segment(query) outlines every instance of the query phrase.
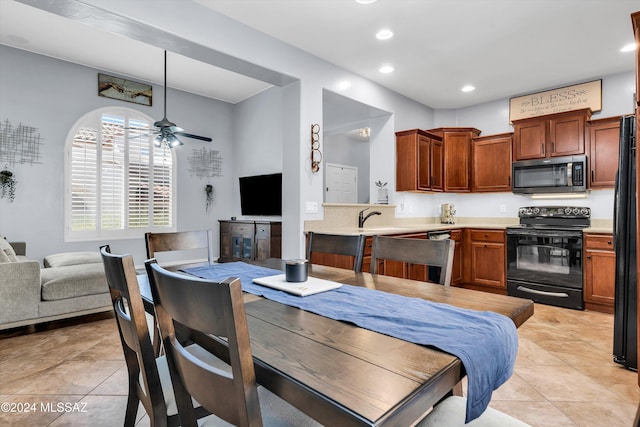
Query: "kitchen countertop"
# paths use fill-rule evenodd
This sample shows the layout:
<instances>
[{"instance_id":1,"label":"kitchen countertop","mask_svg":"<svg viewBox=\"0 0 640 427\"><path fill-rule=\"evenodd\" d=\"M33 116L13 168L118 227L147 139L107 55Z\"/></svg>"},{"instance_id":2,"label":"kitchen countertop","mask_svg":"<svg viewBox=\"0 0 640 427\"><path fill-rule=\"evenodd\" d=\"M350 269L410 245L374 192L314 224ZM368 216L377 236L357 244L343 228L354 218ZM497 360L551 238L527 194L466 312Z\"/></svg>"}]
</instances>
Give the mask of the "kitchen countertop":
<instances>
[{"instance_id":1,"label":"kitchen countertop","mask_svg":"<svg viewBox=\"0 0 640 427\"><path fill-rule=\"evenodd\" d=\"M323 204L324 212L324 220L309 220L304 222L304 232L312 232L329 234L352 235L364 234L368 236L375 235L386 235L420 233L441 230L469 228L494 229L503 230L510 226L515 226L519 224L519 217L456 217L456 224L442 224L439 217L395 217L396 205L369 205L347 204ZM583 230L587 233L613 233L613 219L592 219L590 227ZM361 210L366 215L377 210L379 214L371 216L366 220L364 228L360 229L357 226L358 215Z\"/></svg>"},{"instance_id":2,"label":"kitchen countertop","mask_svg":"<svg viewBox=\"0 0 640 427\"><path fill-rule=\"evenodd\" d=\"M333 226L319 222L315 224L305 224L305 232L309 232L344 235L356 235L361 234L369 236L374 235L386 235L420 233L432 231L471 228L490 229L504 230L510 226L518 225L518 220L509 218L504 219L494 218L475 218L466 218L458 220L455 224L444 224L433 222L415 222L413 223L404 221L387 224L365 225L364 229L360 229L356 226ZM592 226L584 229L583 232L588 233L613 233L613 226L606 220L594 220Z\"/></svg>"}]
</instances>

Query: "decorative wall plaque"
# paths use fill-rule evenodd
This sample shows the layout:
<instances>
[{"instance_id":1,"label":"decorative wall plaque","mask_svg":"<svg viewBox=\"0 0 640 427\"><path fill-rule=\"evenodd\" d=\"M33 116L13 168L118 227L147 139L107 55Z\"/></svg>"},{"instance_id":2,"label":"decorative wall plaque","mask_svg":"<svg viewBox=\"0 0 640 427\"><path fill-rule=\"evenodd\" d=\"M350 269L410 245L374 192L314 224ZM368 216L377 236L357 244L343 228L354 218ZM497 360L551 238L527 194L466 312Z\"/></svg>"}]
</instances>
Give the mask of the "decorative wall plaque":
<instances>
[{"instance_id":1,"label":"decorative wall plaque","mask_svg":"<svg viewBox=\"0 0 640 427\"><path fill-rule=\"evenodd\" d=\"M0 125L0 165L6 165L13 166L17 164L37 164L41 163L41 153L40 151L42 140L37 128L20 123L16 126L12 124L6 118Z\"/></svg>"},{"instance_id":2,"label":"decorative wall plaque","mask_svg":"<svg viewBox=\"0 0 640 427\"><path fill-rule=\"evenodd\" d=\"M598 80L589 82L531 94L517 97L510 99L510 122L521 119L582 109L589 108L594 112L600 111L602 107L602 80Z\"/></svg>"}]
</instances>

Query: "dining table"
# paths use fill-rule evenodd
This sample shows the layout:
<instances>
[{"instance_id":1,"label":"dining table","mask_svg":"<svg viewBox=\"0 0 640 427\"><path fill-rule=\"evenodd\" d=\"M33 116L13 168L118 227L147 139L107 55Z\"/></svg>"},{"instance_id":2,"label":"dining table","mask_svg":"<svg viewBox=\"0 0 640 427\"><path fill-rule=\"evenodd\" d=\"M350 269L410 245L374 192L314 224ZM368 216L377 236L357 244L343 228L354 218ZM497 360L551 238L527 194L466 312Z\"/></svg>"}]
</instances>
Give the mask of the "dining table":
<instances>
[{"instance_id":1,"label":"dining table","mask_svg":"<svg viewBox=\"0 0 640 427\"><path fill-rule=\"evenodd\" d=\"M430 346L417 344L357 326L352 323L336 320L245 292L245 307L257 382L325 426L389 426L408 427L420 420L431 407L452 393L465 376L465 368L458 357ZM308 276L472 310L496 312L507 317L518 327L534 314L534 305L531 300L467 289L320 265L309 264ZM147 311L153 315L153 302L146 275L140 275L138 280ZM221 341L196 333L189 335L191 340L215 352ZM251 263L277 270L284 270L284 262L279 259L268 259Z\"/></svg>"}]
</instances>

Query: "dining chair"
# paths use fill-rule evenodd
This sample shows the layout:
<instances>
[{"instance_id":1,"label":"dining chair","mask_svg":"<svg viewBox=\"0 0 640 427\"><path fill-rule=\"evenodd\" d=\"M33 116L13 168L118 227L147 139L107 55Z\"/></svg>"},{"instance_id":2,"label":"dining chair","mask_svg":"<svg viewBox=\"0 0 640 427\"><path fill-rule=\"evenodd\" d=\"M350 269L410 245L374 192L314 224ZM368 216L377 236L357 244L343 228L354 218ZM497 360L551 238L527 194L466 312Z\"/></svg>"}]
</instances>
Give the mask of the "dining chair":
<instances>
[{"instance_id":1,"label":"dining chair","mask_svg":"<svg viewBox=\"0 0 640 427\"><path fill-rule=\"evenodd\" d=\"M135 267L131 255L119 255L111 254L109 245L100 248L115 315L128 373L128 396L125 414L124 426L134 426L139 403L143 405L149 417L151 426L179 426L180 422L165 356L156 359L151 343L145 311L139 289ZM197 407L195 412L199 418L210 414L203 407Z\"/></svg>"},{"instance_id":2,"label":"dining chair","mask_svg":"<svg viewBox=\"0 0 640 427\"><path fill-rule=\"evenodd\" d=\"M365 242L365 235L338 235L307 232L307 247L306 256L310 263L313 263L312 259L313 253L317 253L341 255L354 256L353 270L360 273L362 270Z\"/></svg>"},{"instance_id":3,"label":"dining chair","mask_svg":"<svg viewBox=\"0 0 640 427\"><path fill-rule=\"evenodd\" d=\"M248 328L240 280L236 278L228 278L221 283L164 270L153 258L145 263L161 332L182 425L192 427L196 426L193 408L189 403L191 397L214 414L203 421L202 426L219 426L231 424L241 426L260 426L264 425L283 426L321 426L317 422L264 388L257 386ZM185 327L212 342L207 348L211 355L225 361L224 369L209 364L204 360L189 353L176 337L176 326Z\"/></svg>"},{"instance_id":4,"label":"dining chair","mask_svg":"<svg viewBox=\"0 0 640 427\"><path fill-rule=\"evenodd\" d=\"M372 241L372 250L370 270L371 274L377 274L379 263L383 260L399 261L412 264L418 264L433 267L440 267L440 271L438 283L445 286L450 286L451 281L455 242L449 239L439 240L404 238L381 236L375 235Z\"/></svg>"},{"instance_id":5,"label":"dining chair","mask_svg":"<svg viewBox=\"0 0 640 427\"><path fill-rule=\"evenodd\" d=\"M447 398L435 406L415 427L517 427L530 427L529 425L519 420L493 408L488 408L477 418L465 424L466 404L466 398L456 396L452 396Z\"/></svg>"},{"instance_id":6,"label":"dining chair","mask_svg":"<svg viewBox=\"0 0 640 427\"><path fill-rule=\"evenodd\" d=\"M169 232L158 233L145 232L145 239L147 259L156 258L160 255L162 263L182 261L191 261L195 259L201 259L205 252L206 253L208 264L213 263L212 230L199 230L195 231Z\"/></svg>"}]
</instances>

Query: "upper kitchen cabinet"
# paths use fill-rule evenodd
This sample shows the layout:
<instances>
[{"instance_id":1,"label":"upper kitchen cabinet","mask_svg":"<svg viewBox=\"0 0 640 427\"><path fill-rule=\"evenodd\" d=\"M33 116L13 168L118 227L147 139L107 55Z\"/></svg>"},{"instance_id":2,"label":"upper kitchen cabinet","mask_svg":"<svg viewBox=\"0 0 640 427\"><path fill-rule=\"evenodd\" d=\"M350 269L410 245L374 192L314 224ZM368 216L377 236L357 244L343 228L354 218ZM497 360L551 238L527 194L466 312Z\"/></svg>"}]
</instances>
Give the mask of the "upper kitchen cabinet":
<instances>
[{"instance_id":1,"label":"upper kitchen cabinet","mask_svg":"<svg viewBox=\"0 0 640 427\"><path fill-rule=\"evenodd\" d=\"M512 136L512 133L499 134L473 138L472 143L472 192L492 192L511 191Z\"/></svg>"},{"instance_id":2,"label":"upper kitchen cabinet","mask_svg":"<svg viewBox=\"0 0 640 427\"><path fill-rule=\"evenodd\" d=\"M513 155L515 161L532 159L585 154L585 125L591 114L590 108L573 111L513 121L514 133Z\"/></svg>"},{"instance_id":3,"label":"upper kitchen cabinet","mask_svg":"<svg viewBox=\"0 0 640 427\"><path fill-rule=\"evenodd\" d=\"M600 188L613 188L615 184L615 178L618 166L619 148L620 116L593 120L587 122L588 153L589 167L589 188L595 189Z\"/></svg>"},{"instance_id":4,"label":"upper kitchen cabinet","mask_svg":"<svg viewBox=\"0 0 640 427\"><path fill-rule=\"evenodd\" d=\"M443 191L443 147L442 138L419 129L396 132L396 191Z\"/></svg>"},{"instance_id":5,"label":"upper kitchen cabinet","mask_svg":"<svg viewBox=\"0 0 640 427\"><path fill-rule=\"evenodd\" d=\"M443 187L445 192L471 192L471 142L473 138L479 136L480 130L473 128L456 128L440 128L427 130L428 132L442 137L444 152L444 183Z\"/></svg>"}]
</instances>

